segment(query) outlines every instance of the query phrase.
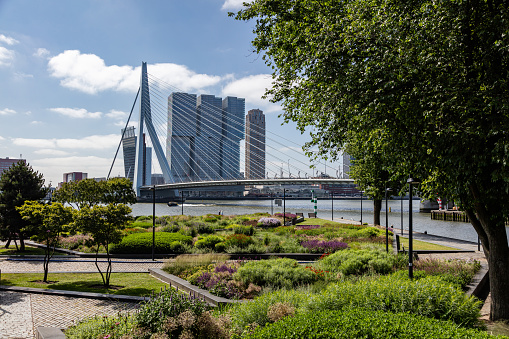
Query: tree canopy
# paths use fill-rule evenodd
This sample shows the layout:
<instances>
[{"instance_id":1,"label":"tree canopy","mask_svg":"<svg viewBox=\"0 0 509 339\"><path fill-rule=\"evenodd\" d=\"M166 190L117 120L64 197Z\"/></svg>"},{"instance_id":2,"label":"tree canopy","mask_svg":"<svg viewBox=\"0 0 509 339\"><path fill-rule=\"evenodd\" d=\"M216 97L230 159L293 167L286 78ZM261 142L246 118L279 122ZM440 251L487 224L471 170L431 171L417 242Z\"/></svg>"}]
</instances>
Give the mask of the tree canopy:
<instances>
[{"instance_id":1,"label":"tree canopy","mask_svg":"<svg viewBox=\"0 0 509 339\"><path fill-rule=\"evenodd\" d=\"M312 125L312 140L306 147L318 146L318 156L334 158L350 141L369 140L365 136L379 130L388 136L379 146L374 139L370 142L373 148L390 148L389 161L400 175L419 176L423 181L421 191L433 196L437 194L457 202L468 215L482 242L490 267L490 284L493 301L491 308L491 319L509 318L509 253L504 223L509 217L509 61L509 3L505 0L452 0L444 1L418 0L414 1L392 0L256 0L234 15L238 20L255 19L253 47L273 69L273 86L266 95L276 102L282 102L284 121L295 121L302 132Z\"/></svg>"},{"instance_id":2,"label":"tree canopy","mask_svg":"<svg viewBox=\"0 0 509 339\"><path fill-rule=\"evenodd\" d=\"M92 207L99 204L107 204L111 203L116 204L131 204L136 203L136 194L132 188L132 184L128 178L112 178L106 181L96 181L93 179L87 179L65 183L53 194L53 200L59 202L72 204L79 209L86 207Z\"/></svg>"},{"instance_id":3,"label":"tree canopy","mask_svg":"<svg viewBox=\"0 0 509 339\"><path fill-rule=\"evenodd\" d=\"M8 170L4 171L0 180L0 216L1 214L0 235L7 240L19 238L21 246L20 250L24 252L24 239L28 234L21 230L27 225L27 221L23 220L16 208L22 206L24 202L30 200L37 201L43 199L47 193L47 189L44 185L43 175L34 170L24 161L20 161L12 165Z\"/></svg>"}]
</instances>

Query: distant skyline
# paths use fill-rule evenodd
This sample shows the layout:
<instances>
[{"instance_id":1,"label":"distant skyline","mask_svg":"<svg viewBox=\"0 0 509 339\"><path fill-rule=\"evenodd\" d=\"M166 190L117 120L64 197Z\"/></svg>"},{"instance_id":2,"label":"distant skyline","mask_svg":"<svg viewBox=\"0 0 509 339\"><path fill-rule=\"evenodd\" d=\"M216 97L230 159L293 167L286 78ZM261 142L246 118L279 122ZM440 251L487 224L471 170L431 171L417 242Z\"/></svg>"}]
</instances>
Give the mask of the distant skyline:
<instances>
[{"instance_id":1,"label":"distant skyline","mask_svg":"<svg viewBox=\"0 0 509 339\"><path fill-rule=\"evenodd\" d=\"M270 70L259 56L252 52L253 22L239 22L227 16L228 11L238 11L242 6L242 0L197 0L185 1L155 0L148 2L129 0L91 0L77 1L55 0L0 0L0 145L0 158L24 158L36 170L43 174L47 184L57 185L66 172L87 172L89 177L103 177L107 175L139 84L141 61L148 62L148 72L184 91L191 93L241 97L246 99L246 111L257 108L265 111L268 129L301 144L310 137L303 138L292 124L281 126L282 119L277 118L282 108L260 98L271 83ZM111 174L124 176L123 162L120 158ZM136 126L137 115L130 125Z\"/></svg>"}]
</instances>

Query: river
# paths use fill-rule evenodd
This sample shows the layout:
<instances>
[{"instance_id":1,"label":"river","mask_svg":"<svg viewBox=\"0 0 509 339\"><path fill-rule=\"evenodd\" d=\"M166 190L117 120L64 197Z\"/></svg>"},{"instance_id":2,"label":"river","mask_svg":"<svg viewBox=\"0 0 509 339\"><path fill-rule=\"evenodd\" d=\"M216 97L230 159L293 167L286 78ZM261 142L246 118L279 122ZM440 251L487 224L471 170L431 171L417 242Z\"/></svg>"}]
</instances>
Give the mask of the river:
<instances>
[{"instance_id":1,"label":"river","mask_svg":"<svg viewBox=\"0 0 509 339\"><path fill-rule=\"evenodd\" d=\"M270 200L188 200L182 205L170 207L162 203L155 203L155 216L172 215L178 215L182 214L197 216L210 213L217 214L221 211L225 215L232 215L249 214L259 212L267 212L272 213L283 212L283 206L277 206ZM419 200L413 200L413 230L419 232L425 232L436 235L477 242L477 235L470 223L447 221L431 220L430 213L419 213ZM332 216L336 219L342 218L344 219L360 221L361 217L361 200L340 200L334 199L332 208L332 200L318 200L317 207L317 217L331 220ZM290 213L303 213L307 218L307 213L313 212L314 205L309 199L304 200L286 200L286 211ZM389 200L388 205L388 222L398 231L401 226L401 200ZM131 206L133 210L132 216L147 215L152 215L153 207L152 203L139 203ZM373 203L369 200L363 200L362 213L362 221L372 223L373 219ZM403 229L408 230L409 215L408 210L408 200L403 200ZM381 224L385 226L385 202L382 203Z\"/></svg>"}]
</instances>

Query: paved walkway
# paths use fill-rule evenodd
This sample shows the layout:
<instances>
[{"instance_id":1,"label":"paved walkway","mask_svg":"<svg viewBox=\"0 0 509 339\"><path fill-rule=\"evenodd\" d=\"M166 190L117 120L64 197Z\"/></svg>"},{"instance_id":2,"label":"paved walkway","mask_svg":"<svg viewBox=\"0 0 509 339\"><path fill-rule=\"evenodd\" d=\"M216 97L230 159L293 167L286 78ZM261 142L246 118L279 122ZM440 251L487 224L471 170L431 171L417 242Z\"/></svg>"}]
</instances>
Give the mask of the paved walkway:
<instances>
[{"instance_id":1,"label":"paved walkway","mask_svg":"<svg viewBox=\"0 0 509 339\"><path fill-rule=\"evenodd\" d=\"M0 291L0 339L35 339L35 328L41 326L66 328L85 318L106 315L114 315L120 312L128 312L136 309L137 304L126 302L57 296L6 291ZM60 257L54 257L49 266L50 273L67 272L97 272L94 260L77 258L67 259ZM14 260L6 258L0 258L0 273L28 273L35 272L43 274L43 262L39 260ZM160 260L153 262L149 260L114 260L112 264L113 272L147 272L149 268L161 268L164 263ZM99 264L101 269L105 269L106 263L102 259Z\"/></svg>"}]
</instances>

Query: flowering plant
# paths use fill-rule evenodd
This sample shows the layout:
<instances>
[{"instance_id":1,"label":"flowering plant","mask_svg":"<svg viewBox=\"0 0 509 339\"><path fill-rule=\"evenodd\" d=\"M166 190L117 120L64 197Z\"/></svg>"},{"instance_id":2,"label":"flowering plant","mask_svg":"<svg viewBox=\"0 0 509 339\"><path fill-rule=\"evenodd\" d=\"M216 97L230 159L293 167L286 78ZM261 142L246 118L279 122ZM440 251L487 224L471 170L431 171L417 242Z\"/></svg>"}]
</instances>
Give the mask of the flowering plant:
<instances>
[{"instance_id":1,"label":"flowering plant","mask_svg":"<svg viewBox=\"0 0 509 339\"><path fill-rule=\"evenodd\" d=\"M258 226L263 227L276 227L281 225L281 221L278 219L277 218L263 217L258 220Z\"/></svg>"},{"instance_id":2,"label":"flowering plant","mask_svg":"<svg viewBox=\"0 0 509 339\"><path fill-rule=\"evenodd\" d=\"M335 240L328 241L316 240L307 240L309 241L304 241L300 244L307 249L312 253L330 253L335 252L339 250L345 249L349 246L346 243Z\"/></svg>"},{"instance_id":3,"label":"flowering plant","mask_svg":"<svg viewBox=\"0 0 509 339\"><path fill-rule=\"evenodd\" d=\"M322 227L319 225L297 225L294 227L298 230L307 230L316 229Z\"/></svg>"}]
</instances>

